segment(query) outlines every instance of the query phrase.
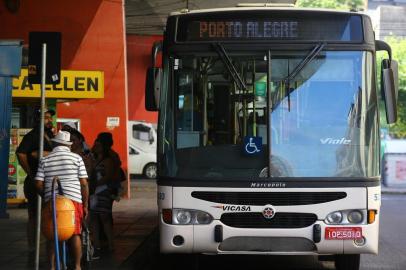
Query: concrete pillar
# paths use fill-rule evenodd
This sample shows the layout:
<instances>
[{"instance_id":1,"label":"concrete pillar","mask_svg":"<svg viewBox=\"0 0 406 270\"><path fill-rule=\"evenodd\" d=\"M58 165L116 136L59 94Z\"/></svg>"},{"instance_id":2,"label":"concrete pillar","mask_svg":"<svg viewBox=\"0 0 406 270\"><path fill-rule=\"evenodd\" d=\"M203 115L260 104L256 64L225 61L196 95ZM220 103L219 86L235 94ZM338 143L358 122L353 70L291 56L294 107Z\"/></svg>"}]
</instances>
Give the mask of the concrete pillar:
<instances>
[{"instance_id":1,"label":"concrete pillar","mask_svg":"<svg viewBox=\"0 0 406 270\"><path fill-rule=\"evenodd\" d=\"M21 67L22 47L22 42L13 40L0 40L0 218L8 218L7 209L8 172L9 149L10 145L10 125L11 119L12 97L12 76L19 76Z\"/></svg>"}]
</instances>

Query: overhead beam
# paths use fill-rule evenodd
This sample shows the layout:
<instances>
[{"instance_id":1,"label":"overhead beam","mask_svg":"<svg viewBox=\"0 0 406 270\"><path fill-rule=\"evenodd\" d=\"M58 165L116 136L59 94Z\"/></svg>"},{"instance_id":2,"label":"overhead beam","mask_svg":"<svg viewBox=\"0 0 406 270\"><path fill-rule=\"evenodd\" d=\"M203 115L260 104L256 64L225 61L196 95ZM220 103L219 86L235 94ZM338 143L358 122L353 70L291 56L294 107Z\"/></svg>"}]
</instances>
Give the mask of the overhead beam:
<instances>
[{"instance_id":1,"label":"overhead beam","mask_svg":"<svg viewBox=\"0 0 406 270\"><path fill-rule=\"evenodd\" d=\"M235 1L237 0L188 0L190 1L182 0L125 0L126 24L126 30L127 34L152 35L162 35L166 23L167 17L171 12L178 11L184 9L188 6L190 10L214 8L234 7L240 3L256 3L260 2L273 3L295 3L297 0L281 0L269 1L247 0Z\"/></svg>"}]
</instances>

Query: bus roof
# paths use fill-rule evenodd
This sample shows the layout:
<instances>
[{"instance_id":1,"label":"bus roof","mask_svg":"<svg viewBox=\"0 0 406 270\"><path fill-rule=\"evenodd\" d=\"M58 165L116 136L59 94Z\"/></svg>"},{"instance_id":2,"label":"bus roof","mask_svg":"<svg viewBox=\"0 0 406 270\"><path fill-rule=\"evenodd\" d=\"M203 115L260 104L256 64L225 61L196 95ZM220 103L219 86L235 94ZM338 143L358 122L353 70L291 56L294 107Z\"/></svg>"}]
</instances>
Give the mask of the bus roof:
<instances>
[{"instance_id":1,"label":"bus roof","mask_svg":"<svg viewBox=\"0 0 406 270\"><path fill-rule=\"evenodd\" d=\"M353 15L358 14L358 15L369 16L362 12L345 11L339 10L328 9L316 8L305 8L283 7L230 7L228 8L215 8L211 9L189 10L185 9L180 11L171 12L169 16L180 16L190 14L196 14L211 13L222 12L245 11L285 11L306 12L310 13L315 12L325 13L344 14L349 14Z\"/></svg>"}]
</instances>

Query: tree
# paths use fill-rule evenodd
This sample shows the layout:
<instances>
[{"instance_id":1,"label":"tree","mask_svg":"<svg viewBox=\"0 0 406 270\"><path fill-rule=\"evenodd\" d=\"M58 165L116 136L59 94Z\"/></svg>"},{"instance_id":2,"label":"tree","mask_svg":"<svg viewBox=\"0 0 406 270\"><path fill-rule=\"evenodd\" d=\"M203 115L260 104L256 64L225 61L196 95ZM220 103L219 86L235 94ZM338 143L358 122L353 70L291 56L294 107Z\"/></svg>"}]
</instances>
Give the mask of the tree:
<instances>
[{"instance_id":1,"label":"tree","mask_svg":"<svg viewBox=\"0 0 406 270\"><path fill-rule=\"evenodd\" d=\"M341 10L360 10L364 8L364 0L298 0L297 2L297 6L299 7L320 8L325 8Z\"/></svg>"}]
</instances>

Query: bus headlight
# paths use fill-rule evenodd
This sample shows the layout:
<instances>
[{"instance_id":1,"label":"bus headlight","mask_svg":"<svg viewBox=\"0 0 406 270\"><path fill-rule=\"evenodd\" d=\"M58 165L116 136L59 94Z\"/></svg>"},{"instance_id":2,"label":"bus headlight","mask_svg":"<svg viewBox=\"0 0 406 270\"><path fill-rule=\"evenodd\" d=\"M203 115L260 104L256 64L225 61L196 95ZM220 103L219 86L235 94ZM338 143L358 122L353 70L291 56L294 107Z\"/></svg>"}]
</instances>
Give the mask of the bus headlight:
<instances>
[{"instance_id":1,"label":"bus headlight","mask_svg":"<svg viewBox=\"0 0 406 270\"><path fill-rule=\"evenodd\" d=\"M360 211L356 210L350 212L349 213L347 217L347 218L350 223L357 224L361 223L363 220L363 215Z\"/></svg>"},{"instance_id":2,"label":"bus headlight","mask_svg":"<svg viewBox=\"0 0 406 270\"><path fill-rule=\"evenodd\" d=\"M211 223L212 219L211 215L205 212L201 211L196 211L196 224L207 224Z\"/></svg>"},{"instance_id":3,"label":"bus headlight","mask_svg":"<svg viewBox=\"0 0 406 270\"><path fill-rule=\"evenodd\" d=\"M192 219L192 214L190 211L186 210L180 210L176 212L175 215L174 219L173 219L175 224L179 224L183 225L190 224Z\"/></svg>"},{"instance_id":4,"label":"bus headlight","mask_svg":"<svg viewBox=\"0 0 406 270\"><path fill-rule=\"evenodd\" d=\"M210 214L203 211L198 210L182 209L173 209L173 224L182 225L194 225L205 224L209 224L211 223L213 219L211 215Z\"/></svg>"},{"instance_id":5,"label":"bus headlight","mask_svg":"<svg viewBox=\"0 0 406 270\"><path fill-rule=\"evenodd\" d=\"M330 224L339 225L337 224L343 225L364 224L365 224L365 220L367 215L366 210L356 209L353 209L349 210L345 210L335 211L330 213L326 216L325 223Z\"/></svg>"},{"instance_id":6,"label":"bus headlight","mask_svg":"<svg viewBox=\"0 0 406 270\"><path fill-rule=\"evenodd\" d=\"M333 224L337 224L341 223L343 219L343 215L341 211L337 211L333 212L329 214L328 214L326 219L328 223Z\"/></svg>"}]
</instances>

